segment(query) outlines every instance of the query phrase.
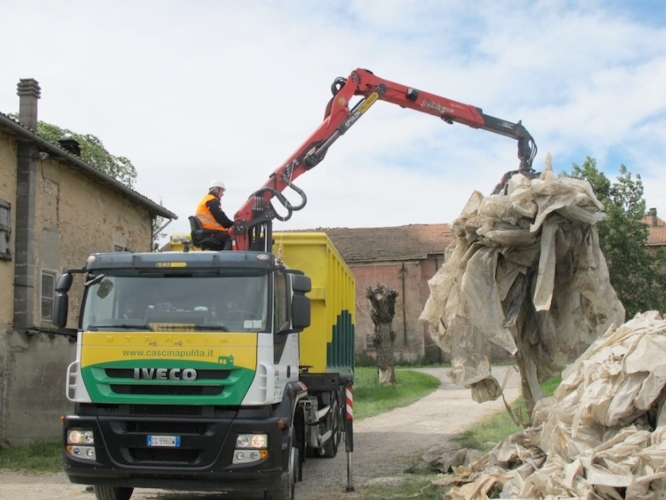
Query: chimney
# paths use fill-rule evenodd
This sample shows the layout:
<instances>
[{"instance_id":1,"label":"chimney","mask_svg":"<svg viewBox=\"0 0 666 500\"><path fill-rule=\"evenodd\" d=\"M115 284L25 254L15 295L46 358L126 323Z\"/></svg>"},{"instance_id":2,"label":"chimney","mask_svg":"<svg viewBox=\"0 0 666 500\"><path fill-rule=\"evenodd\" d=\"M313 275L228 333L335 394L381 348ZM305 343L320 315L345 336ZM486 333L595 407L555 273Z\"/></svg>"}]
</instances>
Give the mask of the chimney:
<instances>
[{"instance_id":1,"label":"chimney","mask_svg":"<svg viewBox=\"0 0 666 500\"><path fill-rule=\"evenodd\" d=\"M650 208L648 211L648 215L652 217L651 224L652 222L652 227L658 227L657 208Z\"/></svg>"},{"instance_id":2,"label":"chimney","mask_svg":"<svg viewBox=\"0 0 666 500\"><path fill-rule=\"evenodd\" d=\"M20 97L19 112L19 123L24 126L34 131L37 131L38 113L38 104L37 102L41 95L41 90L37 81L33 79L21 79L17 86L17 93Z\"/></svg>"},{"instance_id":3,"label":"chimney","mask_svg":"<svg viewBox=\"0 0 666 500\"><path fill-rule=\"evenodd\" d=\"M73 139L64 139L62 140L58 140L59 145L64 149L70 153L80 157L81 153L79 142Z\"/></svg>"}]
</instances>

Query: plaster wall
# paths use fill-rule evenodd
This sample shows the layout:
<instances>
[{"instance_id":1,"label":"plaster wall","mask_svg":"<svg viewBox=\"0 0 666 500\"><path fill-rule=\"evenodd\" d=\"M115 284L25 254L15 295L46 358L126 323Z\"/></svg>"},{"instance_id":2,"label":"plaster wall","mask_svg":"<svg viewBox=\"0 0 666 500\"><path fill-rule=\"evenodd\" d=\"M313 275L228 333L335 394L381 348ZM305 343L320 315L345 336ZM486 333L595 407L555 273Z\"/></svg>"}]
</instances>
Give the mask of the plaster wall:
<instances>
[{"instance_id":1,"label":"plaster wall","mask_svg":"<svg viewBox=\"0 0 666 500\"><path fill-rule=\"evenodd\" d=\"M9 330L6 341L8 352L5 382L7 389L3 402L5 406L5 410L3 441L13 446L27 444L33 442L54 442L59 440L62 430L59 420L60 415L73 411L73 404L68 402L65 397L66 366L74 359L75 347L65 336L37 333L32 335Z\"/></svg>"},{"instance_id":2,"label":"plaster wall","mask_svg":"<svg viewBox=\"0 0 666 500\"><path fill-rule=\"evenodd\" d=\"M5 396L7 386L8 366L7 361L9 348L8 343L8 333L13 322L13 298L14 264L13 260L0 260L0 444L6 427L5 417ZM0 200L10 204L10 230L15 226L15 213L11 208L15 207L16 189L16 146L14 141L7 135L0 133ZM10 231L9 249L13 252L14 244L14 231Z\"/></svg>"},{"instance_id":3,"label":"plaster wall","mask_svg":"<svg viewBox=\"0 0 666 500\"><path fill-rule=\"evenodd\" d=\"M16 146L14 141L7 135L0 133L0 200L7 202L11 205L10 209L11 217L10 221L11 229L15 228L15 213L14 209L16 204ZM14 276L14 264L13 260L0 260L0 298L0 325L9 325L13 320L13 303L11 299ZM14 249L14 239L15 231L11 230L9 248Z\"/></svg>"}]
</instances>

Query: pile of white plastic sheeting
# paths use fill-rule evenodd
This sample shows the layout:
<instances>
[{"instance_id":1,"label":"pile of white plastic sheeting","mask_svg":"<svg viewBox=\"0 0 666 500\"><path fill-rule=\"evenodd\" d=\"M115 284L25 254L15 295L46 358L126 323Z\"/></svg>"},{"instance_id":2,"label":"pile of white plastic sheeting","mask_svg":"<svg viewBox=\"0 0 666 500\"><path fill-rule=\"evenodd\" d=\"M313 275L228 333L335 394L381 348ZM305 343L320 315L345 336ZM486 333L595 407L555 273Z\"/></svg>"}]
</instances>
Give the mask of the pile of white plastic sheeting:
<instances>
[{"instance_id":1,"label":"pile of white plastic sheeting","mask_svg":"<svg viewBox=\"0 0 666 500\"><path fill-rule=\"evenodd\" d=\"M453 224L454 240L447 250L444 265L429 282L431 293L420 319L426 322L434 339L442 349L450 354L452 366L450 375L455 384L471 388L474 400L485 401L499 397L502 389L490 373L491 346L498 346L515 355L520 369L524 396L537 402L542 396L538 383L560 373L570 358L572 350L591 343L613 324L623 324L625 311L610 283L607 266L599 245L596 223L604 218L603 206L597 199L587 181L553 175L548 155L546 167L540 178L531 180L519 174L512 176L506 194L485 196L474 192L461 215Z\"/></svg>"},{"instance_id":2,"label":"pile of white plastic sheeting","mask_svg":"<svg viewBox=\"0 0 666 500\"><path fill-rule=\"evenodd\" d=\"M617 329L614 325L576 361L564 371L562 382L553 397L541 400L534 413L534 426L510 438L470 466L457 468L455 475L436 481L439 485L456 484L443 498L451 500L486 499L489 491L501 490L500 498L578 498L615 500L624 499L654 500L666 498L666 339L666 322L655 310L640 314Z\"/></svg>"}]
</instances>

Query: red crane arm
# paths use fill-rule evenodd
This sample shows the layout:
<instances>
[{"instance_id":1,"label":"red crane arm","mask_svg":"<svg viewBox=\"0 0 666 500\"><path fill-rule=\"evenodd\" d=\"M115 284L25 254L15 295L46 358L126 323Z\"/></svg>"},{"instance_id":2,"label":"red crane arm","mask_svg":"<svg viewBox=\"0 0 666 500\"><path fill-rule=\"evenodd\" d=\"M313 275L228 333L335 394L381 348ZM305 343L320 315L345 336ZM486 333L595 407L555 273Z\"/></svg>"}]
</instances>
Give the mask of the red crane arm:
<instances>
[{"instance_id":1,"label":"red crane arm","mask_svg":"<svg viewBox=\"0 0 666 500\"><path fill-rule=\"evenodd\" d=\"M234 241L234 249L239 250L259 249L270 250L270 222L274 219L287 220L293 211L299 210L305 206L307 200L305 194L292 183L295 179L322 161L329 147L354 124L378 99L436 116L448 123L459 123L475 128L480 128L518 140L518 156L521 161L519 171L531 171L532 161L536 153L536 146L531 136L520 122L516 124L485 115L480 108L435 95L383 79L364 69L356 69L346 78L336 78L331 89L334 95L327 105L324 120L309 138L277 169L271 174L265 184L249 198L234 216L235 224L229 231ZM281 193L288 187L294 189L301 197L302 203L294 207ZM271 200L276 197L288 212L286 217L279 216L272 207ZM363 97L352 109L348 108L354 96Z\"/></svg>"}]
</instances>

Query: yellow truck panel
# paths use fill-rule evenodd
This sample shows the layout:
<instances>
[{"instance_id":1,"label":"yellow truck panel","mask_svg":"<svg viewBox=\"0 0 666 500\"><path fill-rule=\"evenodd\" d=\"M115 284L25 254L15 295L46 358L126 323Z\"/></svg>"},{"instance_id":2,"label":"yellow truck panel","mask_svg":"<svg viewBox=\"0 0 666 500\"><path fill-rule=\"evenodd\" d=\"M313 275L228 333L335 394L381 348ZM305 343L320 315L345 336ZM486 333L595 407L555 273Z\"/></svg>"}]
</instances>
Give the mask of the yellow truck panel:
<instances>
[{"instance_id":1,"label":"yellow truck panel","mask_svg":"<svg viewBox=\"0 0 666 500\"><path fill-rule=\"evenodd\" d=\"M312 291L307 295L311 300L311 326L303 331L300 336L300 366L307 366L310 373L319 373L334 372L349 374L353 372L354 360L355 277L325 232L277 232L273 234L273 254L281 256L285 264L291 268L303 271L312 281Z\"/></svg>"}]
</instances>

